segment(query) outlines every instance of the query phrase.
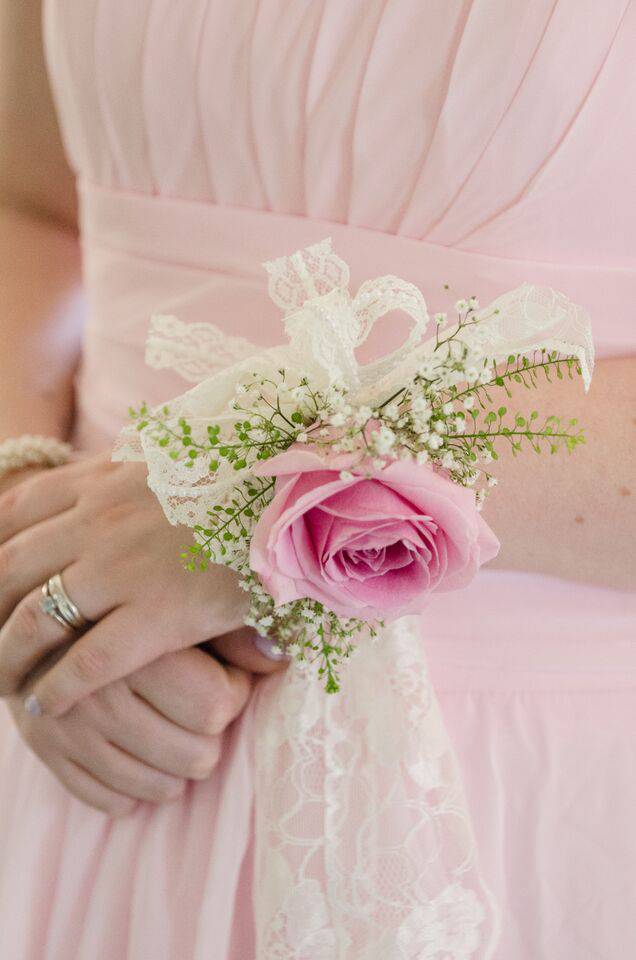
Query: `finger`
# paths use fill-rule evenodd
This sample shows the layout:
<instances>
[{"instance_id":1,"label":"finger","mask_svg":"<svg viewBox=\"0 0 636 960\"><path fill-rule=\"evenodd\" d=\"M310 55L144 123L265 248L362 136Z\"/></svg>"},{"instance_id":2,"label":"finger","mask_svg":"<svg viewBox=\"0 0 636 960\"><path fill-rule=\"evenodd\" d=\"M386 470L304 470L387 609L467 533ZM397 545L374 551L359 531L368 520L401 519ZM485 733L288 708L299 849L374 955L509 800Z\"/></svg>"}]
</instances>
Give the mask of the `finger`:
<instances>
[{"instance_id":1,"label":"finger","mask_svg":"<svg viewBox=\"0 0 636 960\"><path fill-rule=\"evenodd\" d=\"M95 726L107 741L152 768L181 779L207 779L217 764L220 756L220 736L206 736L190 732L166 719L144 700L139 697L128 688L125 681L109 686L94 697L98 714L95 720Z\"/></svg>"},{"instance_id":2,"label":"finger","mask_svg":"<svg viewBox=\"0 0 636 960\"><path fill-rule=\"evenodd\" d=\"M250 672L262 674L268 674L280 671L288 666L290 658L285 655L278 654L272 650L272 644L262 638L251 627L244 627L206 642L206 647L212 650L227 662ZM270 651L266 656L264 650Z\"/></svg>"},{"instance_id":3,"label":"finger","mask_svg":"<svg viewBox=\"0 0 636 960\"><path fill-rule=\"evenodd\" d=\"M34 589L15 608L0 631L0 696L6 696L17 691L27 676L42 658L75 637L74 632L41 610L42 589ZM77 572L78 565L74 565L64 572L64 583L70 596L89 621L97 620L109 611L109 607L98 598L99 590L81 589L82 576Z\"/></svg>"},{"instance_id":4,"label":"finger","mask_svg":"<svg viewBox=\"0 0 636 960\"><path fill-rule=\"evenodd\" d=\"M162 803L177 799L184 792L186 784L185 779L173 776L143 762L106 740L94 736L85 739L82 744L76 746L72 759L101 784L111 790L133 799L154 803Z\"/></svg>"},{"instance_id":5,"label":"finger","mask_svg":"<svg viewBox=\"0 0 636 960\"><path fill-rule=\"evenodd\" d=\"M223 666L211 655L196 647L167 654L129 676L126 681L130 688L166 718L186 729L201 734L216 734L222 732L244 708L251 689L251 678L248 673L230 666Z\"/></svg>"},{"instance_id":6,"label":"finger","mask_svg":"<svg viewBox=\"0 0 636 960\"><path fill-rule=\"evenodd\" d=\"M68 566L76 559L78 550L77 537L77 526L73 522L73 511L68 511L20 532L0 546L0 625L4 622L20 600L58 571Z\"/></svg>"},{"instance_id":7,"label":"finger","mask_svg":"<svg viewBox=\"0 0 636 960\"><path fill-rule=\"evenodd\" d=\"M4 493L0 497L0 543L5 542L18 533L40 522L72 508L78 502L77 489L73 481L77 468L75 464L44 471L24 480Z\"/></svg>"},{"instance_id":8,"label":"finger","mask_svg":"<svg viewBox=\"0 0 636 960\"><path fill-rule=\"evenodd\" d=\"M68 759L60 759L47 764L56 777L71 794L84 803L115 818L123 817L132 814L137 806L137 801L109 788L97 780L73 761Z\"/></svg>"},{"instance_id":9,"label":"finger","mask_svg":"<svg viewBox=\"0 0 636 960\"><path fill-rule=\"evenodd\" d=\"M63 626L42 611L39 605L43 595L39 589L27 595L18 605L0 631L0 696L5 697L15 693L19 690L28 675L44 657L69 641L73 635L69 628Z\"/></svg>"},{"instance_id":10,"label":"finger","mask_svg":"<svg viewBox=\"0 0 636 960\"><path fill-rule=\"evenodd\" d=\"M160 612L151 618L132 605L125 605L117 608L97 622L74 643L60 660L34 684L30 704L32 711L55 717L63 715L79 701L90 694L136 671L165 653L182 645L182 640L169 628L163 627Z\"/></svg>"}]
</instances>

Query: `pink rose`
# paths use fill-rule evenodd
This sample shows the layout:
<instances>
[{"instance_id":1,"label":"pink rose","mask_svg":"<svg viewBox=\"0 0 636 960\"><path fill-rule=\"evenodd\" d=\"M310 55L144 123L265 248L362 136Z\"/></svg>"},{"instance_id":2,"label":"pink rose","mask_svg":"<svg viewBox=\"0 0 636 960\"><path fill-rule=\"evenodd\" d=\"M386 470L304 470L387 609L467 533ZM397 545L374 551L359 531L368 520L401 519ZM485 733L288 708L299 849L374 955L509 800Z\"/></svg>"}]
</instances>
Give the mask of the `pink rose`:
<instances>
[{"instance_id":1,"label":"pink rose","mask_svg":"<svg viewBox=\"0 0 636 960\"><path fill-rule=\"evenodd\" d=\"M353 455L325 458L296 444L283 453L258 465L259 475L276 477L275 497L260 517L251 541L250 564L278 605L305 597L316 599L340 616L387 620L422 610L431 592L459 589L469 583L481 565L498 554L499 542L477 511L473 492L452 482L430 466L395 460L377 471L352 467ZM351 479L339 477L343 469L354 473Z\"/></svg>"}]
</instances>

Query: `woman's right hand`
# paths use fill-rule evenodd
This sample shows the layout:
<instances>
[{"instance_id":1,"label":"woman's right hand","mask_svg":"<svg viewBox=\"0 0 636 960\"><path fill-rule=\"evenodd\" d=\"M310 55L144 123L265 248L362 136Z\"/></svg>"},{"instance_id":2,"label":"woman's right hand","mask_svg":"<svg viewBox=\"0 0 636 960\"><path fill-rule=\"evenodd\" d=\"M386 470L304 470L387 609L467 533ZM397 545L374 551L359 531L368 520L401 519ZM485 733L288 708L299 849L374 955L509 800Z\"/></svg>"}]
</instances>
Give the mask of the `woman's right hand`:
<instances>
[{"instance_id":1,"label":"woman's right hand","mask_svg":"<svg viewBox=\"0 0 636 960\"><path fill-rule=\"evenodd\" d=\"M24 710L24 697L29 687L9 700L9 707L20 734L30 748L77 799L114 817L125 816L134 810L138 801L160 803L177 799L182 795L189 780L201 780L210 777L219 759L221 733L243 710L251 689L251 676L242 669L220 663L203 650L192 648L168 654L126 678L115 682L86 697L60 718L32 716ZM44 663L40 669L45 670L50 664Z\"/></svg>"}]
</instances>

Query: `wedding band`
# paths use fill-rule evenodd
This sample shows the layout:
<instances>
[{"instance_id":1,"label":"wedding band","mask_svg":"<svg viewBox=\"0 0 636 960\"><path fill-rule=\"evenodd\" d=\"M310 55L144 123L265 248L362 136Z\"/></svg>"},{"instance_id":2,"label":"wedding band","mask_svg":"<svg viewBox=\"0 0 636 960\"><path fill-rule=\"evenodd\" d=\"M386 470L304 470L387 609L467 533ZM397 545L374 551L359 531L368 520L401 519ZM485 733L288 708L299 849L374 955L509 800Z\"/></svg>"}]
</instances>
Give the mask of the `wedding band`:
<instances>
[{"instance_id":1,"label":"wedding band","mask_svg":"<svg viewBox=\"0 0 636 960\"><path fill-rule=\"evenodd\" d=\"M61 625L76 631L82 630L89 623L66 593L60 574L56 574L45 583L42 588L42 597L40 604L42 611L53 618Z\"/></svg>"}]
</instances>

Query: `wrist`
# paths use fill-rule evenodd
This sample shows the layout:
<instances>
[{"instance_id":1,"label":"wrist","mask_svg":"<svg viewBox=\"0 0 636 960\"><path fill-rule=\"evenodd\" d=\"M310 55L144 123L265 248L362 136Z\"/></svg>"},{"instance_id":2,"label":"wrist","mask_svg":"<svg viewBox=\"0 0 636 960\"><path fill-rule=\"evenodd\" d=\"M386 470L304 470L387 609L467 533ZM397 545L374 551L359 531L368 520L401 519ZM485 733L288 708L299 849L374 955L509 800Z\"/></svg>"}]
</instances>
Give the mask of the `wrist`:
<instances>
[{"instance_id":1,"label":"wrist","mask_svg":"<svg viewBox=\"0 0 636 960\"><path fill-rule=\"evenodd\" d=\"M47 469L46 467L41 467L27 466L29 467L20 468L0 476L0 495L36 475Z\"/></svg>"}]
</instances>

